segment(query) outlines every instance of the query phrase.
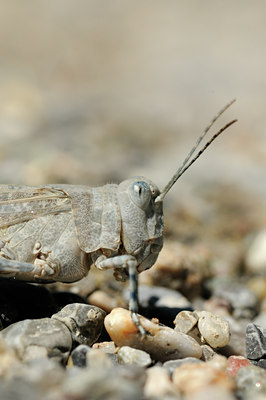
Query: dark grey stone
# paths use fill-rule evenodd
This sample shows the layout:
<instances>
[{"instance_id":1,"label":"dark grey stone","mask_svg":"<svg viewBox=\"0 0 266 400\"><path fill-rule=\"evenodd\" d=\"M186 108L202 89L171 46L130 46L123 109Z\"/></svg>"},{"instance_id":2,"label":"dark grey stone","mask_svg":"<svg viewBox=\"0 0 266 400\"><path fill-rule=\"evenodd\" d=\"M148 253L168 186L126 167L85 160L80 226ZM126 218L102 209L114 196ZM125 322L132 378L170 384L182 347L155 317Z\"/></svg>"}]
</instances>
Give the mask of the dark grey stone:
<instances>
[{"instance_id":1,"label":"dark grey stone","mask_svg":"<svg viewBox=\"0 0 266 400\"><path fill-rule=\"evenodd\" d=\"M86 359L87 352L91 350L91 349L89 346L85 345L79 345L72 351L71 356L74 366L76 366L82 368L86 367L87 364Z\"/></svg>"},{"instance_id":2,"label":"dark grey stone","mask_svg":"<svg viewBox=\"0 0 266 400\"><path fill-rule=\"evenodd\" d=\"M80 344L85 344L89 346L93 344L99 337L101 333L103 325L104 318L106 314L103 310L98 307L90 305L78 303L74 303L66 306L60 311L52 316L52 320L57 320L63 323L70 331L72 336L72 340Z\"/></svg>"},{"instance_id":3,"label":"dark grey stone","mask_svg":"<svg viewBox=\"0 0 266 400\"><path fill-rule=\"evenodd\" d=\"M258 360L262 358L265 358L266 354L266 336L263 331L260 327L252 323L251 323L247 325L246 332L246 354L248 359L254 360Z\"/></svg>"}]
</instances>

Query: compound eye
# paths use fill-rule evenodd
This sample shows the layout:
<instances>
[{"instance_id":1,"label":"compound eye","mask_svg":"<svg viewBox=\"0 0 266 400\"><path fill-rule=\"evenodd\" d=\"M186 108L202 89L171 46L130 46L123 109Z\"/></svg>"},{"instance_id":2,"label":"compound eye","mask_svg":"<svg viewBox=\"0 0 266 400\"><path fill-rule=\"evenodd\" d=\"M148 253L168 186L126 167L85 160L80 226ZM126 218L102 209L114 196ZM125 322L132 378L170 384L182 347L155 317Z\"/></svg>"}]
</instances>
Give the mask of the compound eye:
<instances>
[{"instance_id":1,"label":"compound eye","mask_svg":"<svg viewBox=\"0 0 266 400\"><path fill-rule=\"evenodd\" d=\"M133 202L140 208L144 210L147 208L150 202L151 196L151 191L149 186L146 182L142 181L137 181L132 184L132 185L130 189L130 195Z\"/></svg>"}]
</instances>

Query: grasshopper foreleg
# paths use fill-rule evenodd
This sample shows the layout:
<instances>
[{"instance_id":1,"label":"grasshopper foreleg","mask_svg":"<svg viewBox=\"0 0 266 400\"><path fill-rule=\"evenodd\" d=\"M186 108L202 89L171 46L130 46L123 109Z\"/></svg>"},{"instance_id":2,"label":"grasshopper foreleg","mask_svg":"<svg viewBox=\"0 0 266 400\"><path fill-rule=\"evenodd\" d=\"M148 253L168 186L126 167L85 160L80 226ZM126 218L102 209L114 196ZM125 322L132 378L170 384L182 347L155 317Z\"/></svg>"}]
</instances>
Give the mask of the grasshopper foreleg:
<instances>
[{"instance_id":1,"label":"grasshopper foreleg","mask_svg":"<svg viewBox=\"0 0 266 400\"><path fill-rule=\"evenodd\" d=\"M137 261L135 257L131 255L124 255L108 258L102 255L96 260L95 265L98 269L103 270L111 268L115 270L117 269L120 273L117 274L120 279L125 276L125 271L128 271L129 281L129 290L130 294L129 303L129 310L131 311L132 319L134 323L137 327L142 337L145 335L145 331L140 322L138 314L138 276L136 268L137 266Z\"/></svg>"}]
</instances>

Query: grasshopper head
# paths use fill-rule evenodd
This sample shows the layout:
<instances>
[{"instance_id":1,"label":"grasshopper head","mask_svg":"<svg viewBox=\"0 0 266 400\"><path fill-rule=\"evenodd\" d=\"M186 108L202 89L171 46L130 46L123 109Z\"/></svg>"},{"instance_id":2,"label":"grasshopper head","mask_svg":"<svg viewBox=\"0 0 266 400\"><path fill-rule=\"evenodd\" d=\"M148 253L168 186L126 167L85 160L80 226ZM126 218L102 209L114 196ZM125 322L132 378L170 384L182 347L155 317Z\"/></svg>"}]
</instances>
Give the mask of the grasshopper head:
<instances>
[{"instance_id":1,"label":"grasshopper head","mask_svg":"<svg viewBox=\"0 0 266 400\"><path fill-rule=\"evenodd\" d=\"M140 177L136 177L122 182L118 188L118 199L120 207L122 226L122 237L123 247L127 254L134 255L138 262L138 271L140 272L151 267L155 262L162 247L163 241L163 219L162 202L155 202L155 199L159 196L160 192L157 186L147 178Z\"/></svg>"}]
</instances>

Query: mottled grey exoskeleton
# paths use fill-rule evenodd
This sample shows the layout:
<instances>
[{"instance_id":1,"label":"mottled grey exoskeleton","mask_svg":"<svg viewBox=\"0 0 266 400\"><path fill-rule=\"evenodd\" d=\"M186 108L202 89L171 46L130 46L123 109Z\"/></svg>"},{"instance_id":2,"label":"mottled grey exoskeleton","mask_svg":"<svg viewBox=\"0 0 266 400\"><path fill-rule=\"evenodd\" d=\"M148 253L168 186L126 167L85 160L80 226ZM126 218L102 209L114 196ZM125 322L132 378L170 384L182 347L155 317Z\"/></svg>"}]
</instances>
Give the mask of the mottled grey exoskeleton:
<instances>
[{"instance_id":1,"label":"mottled grey exoskeleton","mask_svg":"<svg viewBox=\"0 0 266 400\"><path fill-rule=\"evenodd\" d=\"M154 264L163 245L163 221L162 200L174 183L220 133L235 121L231 122L221 129L189 163L188 162L199 143L215 121L229 106L232 102L221 110L206 129L179 169L161 193L156 185L146 178L138 177L126 180L118 185L112 184L93 188L85 186L65 185L49 185L41 187L34 187L7 185L0 185L0 276L41 283L54 282L74 282L86 276L92 264L101 270L112 268L116 279L124 280L129 275L130 287L130 307L134 321L139 327L140 333L144 333L137 316L137 273L146 270Z\"/></svg>"}]
</instances>

